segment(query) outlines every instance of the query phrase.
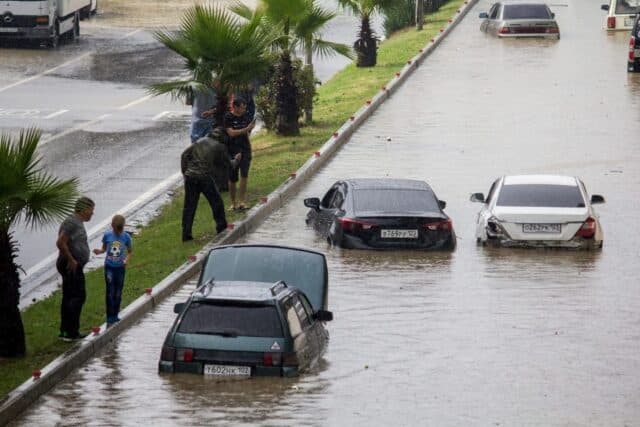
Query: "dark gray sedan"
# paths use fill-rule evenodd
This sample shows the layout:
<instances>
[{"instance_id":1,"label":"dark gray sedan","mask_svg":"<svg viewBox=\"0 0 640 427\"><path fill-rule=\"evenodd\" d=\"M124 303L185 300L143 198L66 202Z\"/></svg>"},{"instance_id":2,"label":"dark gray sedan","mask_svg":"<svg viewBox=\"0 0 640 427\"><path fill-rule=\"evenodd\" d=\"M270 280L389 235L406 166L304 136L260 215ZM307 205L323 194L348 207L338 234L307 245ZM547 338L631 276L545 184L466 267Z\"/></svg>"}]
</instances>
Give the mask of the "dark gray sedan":
<instances>
[{"instance_id":1,"label":"dark gray sedan","mask_svg":"<svg viewBox=\"0 0 640 427\"><path fill-rule=\"evenodd\" d=\"M480 29L484 32L503 38L528 37L560 39L560 32L554 14L545 3L541 3L499 2L492 5L488 13L484 12L480 13L479 17L483 19Z\"/></svg>"}]
</instances>

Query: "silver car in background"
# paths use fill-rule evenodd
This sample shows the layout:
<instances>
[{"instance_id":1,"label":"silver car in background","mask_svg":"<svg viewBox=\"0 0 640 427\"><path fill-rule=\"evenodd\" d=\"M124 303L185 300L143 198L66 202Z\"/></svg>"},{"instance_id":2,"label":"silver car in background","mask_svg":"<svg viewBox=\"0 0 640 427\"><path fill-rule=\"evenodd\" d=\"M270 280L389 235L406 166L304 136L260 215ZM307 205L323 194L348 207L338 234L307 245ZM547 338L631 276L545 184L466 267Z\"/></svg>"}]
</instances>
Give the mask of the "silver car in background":
<instances>
[{"instance_id":1,"label":"silver car in background","mask_svg":"<svg viewBox=\"0 0 640 427\"><path fill-rule=\"evenodd\" d=\"M603 231L598 216L591 205L604 203L604 198L599 195L589 196L582 181L578 177L554 175L517 175L498 178L492 185L486 197L481 193L472 194L470 200L484 205L476 217L476 239L479 244L509 247L558 247L580 249L600 249L603 244Z\"/></svg>"},{"instance_id":2,"label":"silver car in background","mask_svg":"<svg viewBox=\"0 0 640 427\"><path fill-rule=\"evenodd\" d=\"M503 38L524 37L549 38L556 39L560 38L559 28L555 19L555 15L546 4L542 3L503 2L499 2L492 5L488 13L484 12L480 13L479 17L483 19L480 30L489 34Z\"/></svg>"}]
</instances>

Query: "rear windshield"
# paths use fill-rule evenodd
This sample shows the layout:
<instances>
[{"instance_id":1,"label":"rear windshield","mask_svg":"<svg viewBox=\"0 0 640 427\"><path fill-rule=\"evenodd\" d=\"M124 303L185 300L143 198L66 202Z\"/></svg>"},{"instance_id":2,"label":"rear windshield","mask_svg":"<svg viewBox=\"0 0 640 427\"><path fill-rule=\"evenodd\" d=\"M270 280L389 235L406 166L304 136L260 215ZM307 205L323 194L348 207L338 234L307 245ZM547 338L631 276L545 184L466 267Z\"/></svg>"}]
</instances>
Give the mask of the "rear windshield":
<instances>
[{"instance_id":1,"label":"rear windshield","mask_svg":"<svg viewBox=\"0 0 640 427\"><path fill-rule=\"evenodd\" d=\"M640 13L640 0L618 0L616 4L615 13L618 14L633 14Z\"/></svg>"},{"instance_id":2,"label":"rear windshield","mask_svg":"<svg viewBox=\"0 0 640 427\"><path fill-rule=\"evenodd\" d=\"M507 20L512 19L551 19L549 11L545 5L530 5L525 4L521 5L504 5L503 19Z\"/></svg>"},{"instance_id":3,"label":"rear windshield","mask_svg":"<svg viewBox=\"0 0 640 427\"><path fill-rule=\"evenodd\" d=\"M363 212L392 212L396 213L401 212L439 212L440 210L438 203L434 195L429 191L422 190L380 189L362 189L354 192L353 198L354 202L354 209L356 213Z\"/></svg>"},{"instance_id":4,"label":"rear windshield","mask_svg":"<svg viewBox=\"0 0 640 427\"><path fill-rule=\"evenodd\" d=\"M265 305L230 305L226 303L222 304L207 302L194 302L188 308L178 328L178 333L207 334L225 336L277 337L283 336L280 320L275 306Z\"/></svg>"},{"instance_id":5,"label":"rear windshield","mask_svg":"<svg viewBox=\"0 0 640 427\"><path fill-rule=\"evenodd\" d=\"M526 185L504 185L500 191L497 203L498 206L527 207L564 207L568 208L585 207L584 200L578 186L537 184L528 184Z\"/></svg>"}]
</instances>

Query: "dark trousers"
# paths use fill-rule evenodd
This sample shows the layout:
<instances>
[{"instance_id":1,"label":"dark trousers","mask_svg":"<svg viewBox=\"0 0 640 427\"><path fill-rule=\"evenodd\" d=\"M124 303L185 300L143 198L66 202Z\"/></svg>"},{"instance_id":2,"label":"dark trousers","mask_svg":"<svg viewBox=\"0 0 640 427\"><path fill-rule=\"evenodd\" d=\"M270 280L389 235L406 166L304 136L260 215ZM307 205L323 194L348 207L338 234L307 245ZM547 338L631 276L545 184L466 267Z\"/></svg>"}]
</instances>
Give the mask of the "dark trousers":
<instances>
[{"instance_id":1,"label":"dark trousers","mask_svg":"<svg viewBox=\"0 0 640 427\"><path fill-rule=\"evenodd\" d=\"M83 266L78 265L75 271L68 271L66 259L59 259L56 265L58 271L61 275L63 280L62 285L61 320L60 331L65 333L71 337L79 335L80 317L82 307L86 299L85 278L83 270Z\"/></svg>"},{"instance_id":2,"label":"dark trousers","mask_svg":"<svg viewBox=\"0 0 640 427\"><path fill-rule=\"evenodd\" d=\"M120 310L121 299L125 276L125 267L117 267L105 266L104 270L106 287L106 303L107 323L115 323L118 319L118 314Z\"/></svg>"},{"instance_id":3,"label":"dark trousers","mask_svg":"<svg viewBox=\"0 0 640 427\"><path fill-rule=\"evenodd\" d=\"M214 180L210 177L195 178L184 176L185 195L182 222L182 236L183 240L192 237L192 226L200 195L202 193L208 201L211 208L213 217L216 223L216 229L218 233L226 229L227 225L225 214L223 201L215 185Z\"/></svg>"}]
</instances>

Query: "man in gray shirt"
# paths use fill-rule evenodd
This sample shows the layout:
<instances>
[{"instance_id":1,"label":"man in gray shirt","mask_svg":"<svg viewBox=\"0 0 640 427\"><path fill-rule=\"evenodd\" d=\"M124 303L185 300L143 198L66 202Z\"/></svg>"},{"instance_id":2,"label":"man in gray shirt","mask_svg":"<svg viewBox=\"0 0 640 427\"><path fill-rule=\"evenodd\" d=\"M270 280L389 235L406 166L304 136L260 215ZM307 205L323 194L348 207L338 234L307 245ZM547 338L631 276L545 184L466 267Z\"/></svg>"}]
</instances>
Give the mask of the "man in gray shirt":
<instances>
[{"instance_id":1,"label":"man in gray shirt","mask_svg":"<svg viewBox=\"0 0 640 427\"><path fill-rule=\"evenodd\" d=\"M59 250L59 254L56 266L63 279L62 286L61 321L59 338L65 341L70 341L85 337L79 331L81 310L86 298L84 266L89 260L90 254L86 230L83 223L89 221L94 213L95 203L87 197L81 197L76 201L74 213L66 219L61 224L56 244Z\"/></svg>"}]
</instances>

